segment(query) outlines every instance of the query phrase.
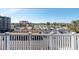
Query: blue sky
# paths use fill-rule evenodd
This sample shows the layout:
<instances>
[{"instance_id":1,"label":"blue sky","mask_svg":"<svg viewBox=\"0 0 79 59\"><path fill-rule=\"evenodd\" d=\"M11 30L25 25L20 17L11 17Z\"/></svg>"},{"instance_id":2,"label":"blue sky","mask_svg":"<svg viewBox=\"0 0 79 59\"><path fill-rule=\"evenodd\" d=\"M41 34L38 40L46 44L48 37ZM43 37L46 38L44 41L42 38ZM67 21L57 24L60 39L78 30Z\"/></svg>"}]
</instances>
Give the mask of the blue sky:
<instances>
[{"instance_id":1,"label":"blue sky","mask_svg":"<svg viewBox=\"0 0 79 59\"><path fill-rule=\"evenodd\" d=\"M43 8L45 9L41 8L32 8L34 9L30 8L23 8L25 9L21 8L17 9L18 8L0 8L0 15L5 16L11 17L11 22L19 22L20 20L24 20L35 23L39 23L50 22L66 22L64 23L71 22L73 20L78 20L79 18L79 8Z\"/></svg>"}]
</instances>

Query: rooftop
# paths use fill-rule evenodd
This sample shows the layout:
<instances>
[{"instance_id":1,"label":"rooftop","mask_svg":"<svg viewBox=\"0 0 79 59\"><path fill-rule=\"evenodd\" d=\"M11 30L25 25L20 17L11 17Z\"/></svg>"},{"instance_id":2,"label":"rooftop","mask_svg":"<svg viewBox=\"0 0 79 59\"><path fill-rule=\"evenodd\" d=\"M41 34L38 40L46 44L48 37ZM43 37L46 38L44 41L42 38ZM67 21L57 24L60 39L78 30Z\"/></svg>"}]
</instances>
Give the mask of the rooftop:
<instances>
[{"instance_id":1,"label":"rooftop","mask_svg":"<svg viewBox=\"0 0 79 59\"><path fill-rule=\"evenodd\" d=\"M18 30L11 32L14 33L30 33L28 32L35 33L39 33L39 30Z\"/></svg>"}]
</instances>

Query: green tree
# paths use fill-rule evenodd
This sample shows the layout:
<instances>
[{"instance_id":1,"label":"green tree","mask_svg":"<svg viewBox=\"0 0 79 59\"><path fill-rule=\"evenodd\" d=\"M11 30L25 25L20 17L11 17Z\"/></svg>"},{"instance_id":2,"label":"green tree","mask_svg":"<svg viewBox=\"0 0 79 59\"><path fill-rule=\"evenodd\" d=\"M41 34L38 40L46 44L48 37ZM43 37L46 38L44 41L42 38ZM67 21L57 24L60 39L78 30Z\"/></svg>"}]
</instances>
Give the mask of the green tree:
<instances>
[{"instance_id":1,"label":"green tree","mask_svg":"<svg viewBox=\"0 0 79 59\"><path fill-rule=\"evenodd\" d=\"M55 21L53 24L53 28L56 29L57 23Z\"/></svg>"},{"instance_id":2,"label":"green tree","mask_svg":"<svg viewBox=\"0 0 79 59\"><path fill-rule=\"evenodd\" d=\"M45 23L47 24L48 29L50 29L50 22Z\"/></svg>"},{"instance_id":3,"label":"green tree","mask_svg":"<svg viewBox=\"0 0 79 59\"><path fill-rule=\"evenodd\" d=\"M68 30L71 31L79 33L79 20L74 20L76 21L72 21L71 24L68 25Z\"/></svg>"}]
</instances>

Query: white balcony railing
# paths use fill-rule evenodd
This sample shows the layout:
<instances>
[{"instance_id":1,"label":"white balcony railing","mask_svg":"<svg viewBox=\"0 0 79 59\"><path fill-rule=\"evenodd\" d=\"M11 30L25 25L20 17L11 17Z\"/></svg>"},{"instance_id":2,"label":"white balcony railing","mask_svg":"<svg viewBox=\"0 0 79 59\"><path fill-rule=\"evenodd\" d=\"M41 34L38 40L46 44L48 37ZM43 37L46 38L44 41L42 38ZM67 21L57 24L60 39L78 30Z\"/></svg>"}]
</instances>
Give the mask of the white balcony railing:
<instances>
[{"instance_id":1,"label":"white balcony railing","mask_svg":"<svg viewBox=\"0 0 79 59\"><path fill-rule=\"evenodd\" d=\"M3 33L4 34L0 34L0 50L78 50L79 48L79 34L49 34L51 35L47 34L48 35L44 34L35 35L29 34L20 34L22 33L17 34Z\"/></svg>"}]
</instances>

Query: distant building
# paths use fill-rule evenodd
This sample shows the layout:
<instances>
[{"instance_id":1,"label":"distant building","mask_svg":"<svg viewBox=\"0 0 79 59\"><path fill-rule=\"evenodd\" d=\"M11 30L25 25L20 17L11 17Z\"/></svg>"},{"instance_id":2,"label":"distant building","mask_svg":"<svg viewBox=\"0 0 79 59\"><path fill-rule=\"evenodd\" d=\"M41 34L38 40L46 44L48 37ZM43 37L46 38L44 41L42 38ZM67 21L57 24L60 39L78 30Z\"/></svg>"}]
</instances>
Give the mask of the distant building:
<instances>
[{"instance_id":1,"label":"distant building","mask_svg":"<svg viewBox=\"0 0 79 59\"><path fill-rule=\"evenodd\" d=\"M25 25L30 22L26 21L21 21L18 23Z\"/></svg>"},{"instance_id":2,"label":"distant building","mask_svg":"<svg viewBox=\"0 0 79 59\"><path fill-rule=\"evenodd\" d=\"M10 17L0 16L0 31L1 33L10 31L11 29L11 18Z\"/></svg>"},{"instance_id":3,"label":"distant building","mask_svg":"<svg viewBox=\"0 0 79 59\"><path fill-rule=\"evenodd\" d=\"M17 30L10 33L27 33L31 32L33 34L37 34L35 33L39 34L39 30Z\"/></svg>"}]
</instances>

